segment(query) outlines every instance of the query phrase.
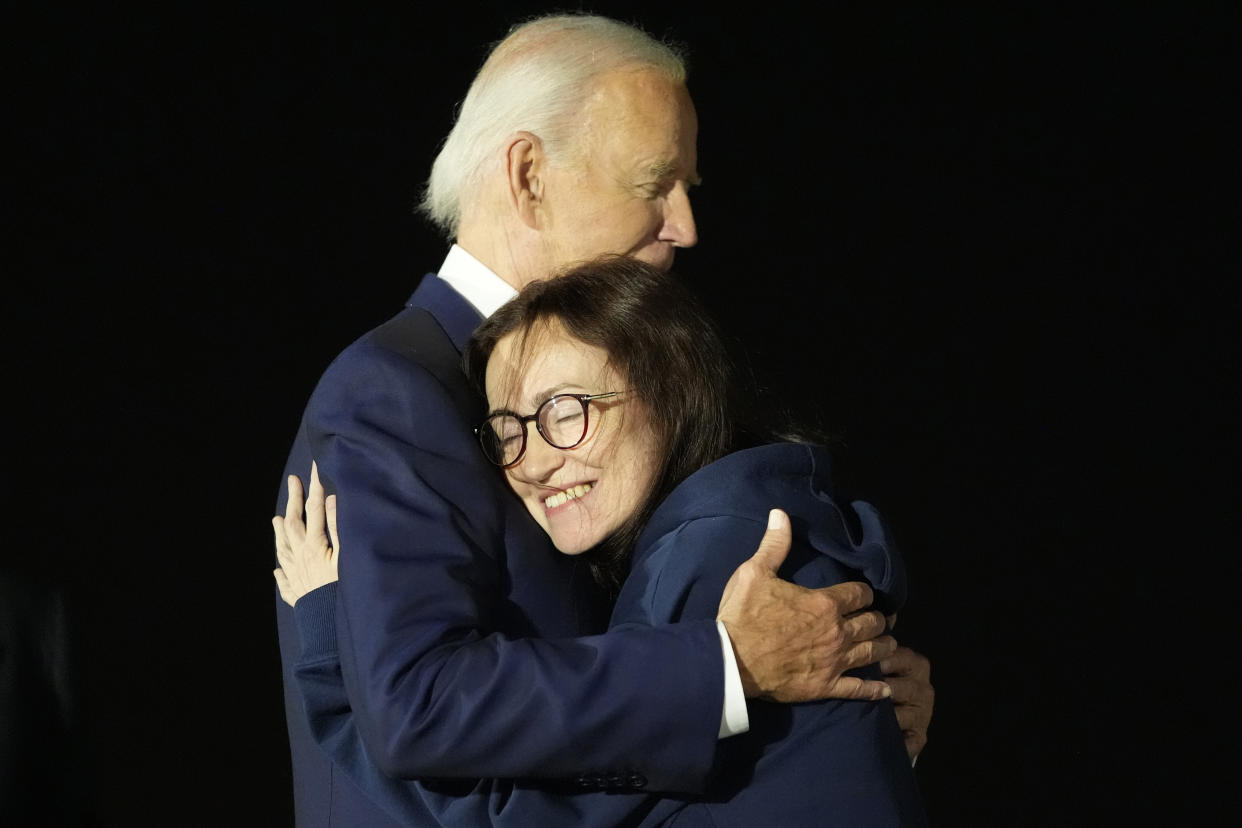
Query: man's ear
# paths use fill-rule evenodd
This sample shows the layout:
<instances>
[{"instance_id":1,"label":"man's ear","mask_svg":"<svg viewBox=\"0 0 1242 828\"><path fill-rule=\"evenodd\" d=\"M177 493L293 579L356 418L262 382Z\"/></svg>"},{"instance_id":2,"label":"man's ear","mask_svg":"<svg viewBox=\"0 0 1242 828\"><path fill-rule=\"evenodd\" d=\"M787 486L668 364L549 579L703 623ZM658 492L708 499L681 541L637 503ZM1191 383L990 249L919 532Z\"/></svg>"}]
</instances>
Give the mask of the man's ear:
<instances>
[{"instance_id":1,"label":"man's ear","mask_svg":"<svg viewBox=\"0 0 1242 828\"><path fill-rule=\"evenodd\" d=\"M532 229L539 229L539 211L543 203L547 163L540 139L530 132L519 132L514 135L509 144L506 155L510 202L520 220Z\"/></svg>"}]
</instances>

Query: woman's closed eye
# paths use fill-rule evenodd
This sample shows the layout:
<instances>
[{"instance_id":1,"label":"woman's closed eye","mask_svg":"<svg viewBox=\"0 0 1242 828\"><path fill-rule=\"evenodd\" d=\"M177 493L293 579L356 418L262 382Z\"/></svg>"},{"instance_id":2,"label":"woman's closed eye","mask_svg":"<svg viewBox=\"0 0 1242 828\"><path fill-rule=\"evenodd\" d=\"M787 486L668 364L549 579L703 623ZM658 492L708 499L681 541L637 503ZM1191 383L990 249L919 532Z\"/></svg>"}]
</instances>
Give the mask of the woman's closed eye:
<instances>
[{"instance_id":1,"label":"woman's closed eye","mask_svg":"<svg viewBox=\"0 0 1242 828\"><path fill-rule=\"evenodd\" d=\"M548 419L549 423L556 426L569 425L582 421L583 413L580 407L576 407L572 409L564 409L554 408L550 413Z\"/></svg>"}]
</instances>

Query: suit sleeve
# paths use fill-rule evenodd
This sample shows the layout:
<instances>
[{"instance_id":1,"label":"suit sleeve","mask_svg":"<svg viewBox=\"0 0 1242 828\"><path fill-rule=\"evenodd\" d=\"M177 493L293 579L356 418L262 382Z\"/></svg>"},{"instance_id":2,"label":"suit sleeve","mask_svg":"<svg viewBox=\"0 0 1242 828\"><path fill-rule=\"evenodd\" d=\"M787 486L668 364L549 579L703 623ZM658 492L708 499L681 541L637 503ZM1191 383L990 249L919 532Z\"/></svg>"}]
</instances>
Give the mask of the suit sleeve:
<instances>
[{"instance_id":1,"label":"suit sleeve","mask_svg":"<svg viewBox=\"0 0 1242 828\"><path fill-rule=\"evenodd\" d=\"M538 784L509 780L402 780L385 777L367 758L345 690L337 649L335 619L338 584L329 584L303 596L293 612L301 647L294 673L315 741L368 797L402 824L481 825L497 826L566 825L606 828L613 826L644 826L661 824L682 807L681 801L660 799L650 794L582 791L577 784Z\"/></svg>"},{"instance_id":2,"label":"suit sleeve","mask_svg":"<svg viewBox=\"0 0 1242 828\"><path fill-rule=\"evenodd\" d=\"M303 427L327 487L339 495L338 516L342 548L338 630L342 674L358 733L369 757L384 775L400 778L437 777L578 778L620 780L658 790L695 791L703 786L711 767L722 700L722 663L714 625L709 621L562 640L510 639L494 632L511 561L505 558L506 521L498 475L482 458L443 386L415 363L386 349L357 345L343 353L324 376L309 405Z\"/></svg>"}]
</instances>

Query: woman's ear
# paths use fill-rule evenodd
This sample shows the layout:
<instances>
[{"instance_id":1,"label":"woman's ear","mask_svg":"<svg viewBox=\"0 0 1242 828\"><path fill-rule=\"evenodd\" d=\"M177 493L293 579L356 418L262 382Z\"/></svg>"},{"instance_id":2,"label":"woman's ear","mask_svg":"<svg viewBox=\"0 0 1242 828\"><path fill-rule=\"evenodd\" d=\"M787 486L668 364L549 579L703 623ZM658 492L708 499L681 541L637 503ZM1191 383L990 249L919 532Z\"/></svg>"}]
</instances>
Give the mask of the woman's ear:
<instances>
[{"instance_id":1,"label":"woman's ear","mask_svg":"<svg viewBox=\"0 0 1242 828\"><path fill-rule=\"evenodd\" d=\"M519 132L514 135L508 146L506 156L510 203L521 221L532 229L539 229L539 212L543 204L547 160L540 139L530 132Z\"/></svg>"}]
</instances>

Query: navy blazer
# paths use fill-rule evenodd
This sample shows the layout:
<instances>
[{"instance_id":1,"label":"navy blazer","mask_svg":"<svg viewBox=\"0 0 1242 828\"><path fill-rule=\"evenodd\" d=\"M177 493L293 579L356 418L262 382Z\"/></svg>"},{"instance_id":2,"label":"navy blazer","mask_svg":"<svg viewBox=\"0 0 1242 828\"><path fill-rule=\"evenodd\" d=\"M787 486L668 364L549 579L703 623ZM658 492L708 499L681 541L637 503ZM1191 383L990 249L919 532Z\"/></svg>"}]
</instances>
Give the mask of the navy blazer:
<instances>
[{"instance_id":1,"label":"navy blazer","mask_svg":"<svg viewBox=\"0 0 1242 828\"><path fill-rule=\"evenodd\" d=\"M495 777L570 780L607 788L695 791L703 789L711 769L723 697L721 652L714 622L706 620L631 633L575 638L602 629L600 605L581 566L555 551L494 468L484 460L472 433L484 410L459 368L460 351L480 317L446 282L428 275L400 314L351 345L329 366L309 401L285 471L306 480L314 458L326 488L340 496L341 579L336 609L341 669L358 738L355 759L385 776L410 779ZM310 727L291 671L299 653L292 612L276 600L298 825L379 826L393 823L320 751ZM426 822L446 803L438 794L474 790L474 782L436 783ZM282 484L277 510L283 514L286 491Z\"/></svg>"},{"instance_id":2,"label":"navy blazer","mask_svg":"<svg viewBox=\"0 0 1242 828\"><path fill-rule=\"evenodd\" d=\"M574 793L567 789L504 783L484 784L453 800L441 799L437 812L446 825L601 825L751 826L758 825L922 826L926 824L913 774L890 702L835 701L788 705L750 702L750 733L723 741L718 748L717 771L708 789L695 797ZM905 599L905 571L874 508L859 501L844 509L831 499L828 456L822 448L784 443L735 453L701 470L683 482L657 510L639 542L632 571L623 588L612 617L613 633L692 619L713 619L728 576L752 553L764 531L768 509L779 504L793 519L794 544L780 574L807 587L824 587L847 580L867 579L876 593L876 608L894 613ZM296 614L305 649L298 675L313 719L334 735L324 744L375 798L408 823L432 800L427 791L381 778L352 759L357 743L335 653L333 585L301 598ZM874 664L857 674L879 679Z\"/></svg>"}]
</instances>

